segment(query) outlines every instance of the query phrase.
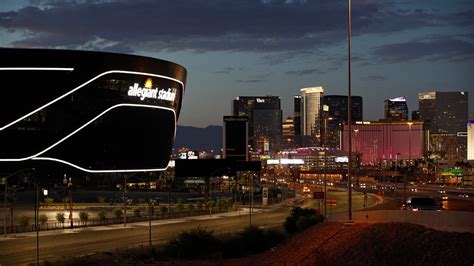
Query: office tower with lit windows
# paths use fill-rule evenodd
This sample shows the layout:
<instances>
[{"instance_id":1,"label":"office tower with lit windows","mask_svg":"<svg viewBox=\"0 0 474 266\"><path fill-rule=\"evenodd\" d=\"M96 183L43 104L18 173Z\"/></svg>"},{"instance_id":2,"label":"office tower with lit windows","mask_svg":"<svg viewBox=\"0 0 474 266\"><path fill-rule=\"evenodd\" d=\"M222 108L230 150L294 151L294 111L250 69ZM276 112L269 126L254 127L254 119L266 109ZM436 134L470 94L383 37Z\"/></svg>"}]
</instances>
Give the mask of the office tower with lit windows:
<instances>
[{"instance_id":1,"label":"office tower with lit windows","mask_svg":"<svg viewBox=\"0 0 474 266\"><path fill-rule=\"evenodd\" d=\"M467 123L467 149L468 153L467 160L474 160L474 120L472 120Z\"/></svg>"},{"instance_id":2,"label":"office tower with lit windows","mask_svg":"<svg viewBox=\"0 0 474 266\"><path fill-rule=\"evenodd\" d=\"M233 116L247 116L249 119L248 125L249 143L251 145L253 152L264 153L271 151L275 151L280 148L282 132L282 114L280 97L276 96L240 96L233 100Z\"/></svg>"},{"instance_id":3,"label":"office tower with lit windows","mask_svg":"<svg viewBox=\"0 0 474 266\"><path fill-rule=\"evenodd\" d=\"M411 116L411 120L415 120L416 121L421 120L420 115L420 114L419 110L414 110L413 112L412 110Z\"/></svg>"},{"instance_id":4,"label":"office tower with lit windows","mask_svg":"<svg viewBox=\"0 0 474 266\"><path fill-rule=\"evenodd\" d=\"M468 92L461 91L451 92L435 92L424 92L418 94L420 117L425 123L430 133L429 151L443 156L460 159L466 158L466 153L467 145L466 138L461 133L466 131L466 124L468 120Z\"/></svg>"},{"instance_id":5,"label":"office tower with lit windows","mask_svg":"<svg viewBox=\"0 0 474 266\"><path fill-rule=\"evenodd\" d=\"M297 95L295 96L294 97L294 114L293 118L294 130L294 142L295 146L301 146L301 100L301 96Z\"/></svg>"},{"instance_id":6,"label":"office tower with lit windows","mask_svg":"<svg viewBox=\"0 0 474 266\"><path fill-rule=\"evenodd\" d=\"M324 146L334 148L339 148L340 140L340 135L341 125L348 122L347 121L348 114L347 109L348 103L347 101L348 97L343 95L325 95L322 100L323 109L322 116L322 123L321 127L322 131L322 136ZM362 97L358 96L352 96L352 119L353 123L363 120L363 101Z\"/></svg>"},{"instance_id":7,"label":"office tower with lit windows","mask_svg":"<svg viewBox=\"0 0 474 266\"><path fill-rule=\"evenodd\" d=\"M290 148L294 147L295 138L295 134L294 121L292 117L288 117L282 125L282 148Z\"/></svg>"},{"instance_id":8,"label":"office tower with lit windows","mask_svg":"<svg viewBox=\"0 0 474 266\"><path fill-rule=\"evenodd\" d=\"M301 97L301 132L303 139L303 143L306 145L312 145L319 144L321 140L320 138L321 136L320 128L321 124L321 100L323 96L324 92L322 85L317 87L309 87L300 89Z\"/></svg>"},{"instance_id":9,"label":"office tower with lit windows","mask_svg":"<svg viewBox=\"0 0 474 266\"><path fill-rule=\"evenodd\" d=\"M385 120L392 121L407 121L409 116L408 107L406 102L406 98L402 96L390 99L386 99L384 102L384 116Z\"/></svg>"}]
</instances>

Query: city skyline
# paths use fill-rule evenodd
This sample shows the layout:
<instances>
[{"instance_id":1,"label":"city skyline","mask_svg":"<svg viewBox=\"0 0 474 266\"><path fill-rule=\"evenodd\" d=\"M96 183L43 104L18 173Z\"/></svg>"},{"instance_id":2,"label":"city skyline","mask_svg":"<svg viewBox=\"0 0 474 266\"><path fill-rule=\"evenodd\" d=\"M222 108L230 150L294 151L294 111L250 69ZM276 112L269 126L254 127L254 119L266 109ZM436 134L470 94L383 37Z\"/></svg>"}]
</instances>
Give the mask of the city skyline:
<instances>
[{"instance_id":1,"label":"city skyline","mask_svg":"<svg viewBox=\"0 0 474 266\"><path fill-rule=\"evenodd\" d=\"M323 86L328 95L345 95L347 85L346 64L346 4L342 1L244 1L238 5L222 1L218 2L198 1L184 5L181 1L164 2L132 1L25 1L3 1L0 7L0 47L18 47L93 50L128 53L156 57L184 65L189 71L188 83L179 124L193 126L222 125L222 115L230 115L229 103L237 95L272 95L281 97L284 117L292 115L293 97L304 87ZM474 65L474 37L471 30L474 5L471 1L458 0L446 2L417 1L413 2L387 1L366 1L353 3L353 94L364 97L364 117L372 121L383 117L383 100L399 96L406 96L409 110L418 110L417 93L427 91L471 91L474 78L470 73ZM474 107L471 103L469 114L474 115ZM212 104L206 104L210 96L214 99ZM133 14L143 14L139 19Z\"/></svg>"}]
</instances>

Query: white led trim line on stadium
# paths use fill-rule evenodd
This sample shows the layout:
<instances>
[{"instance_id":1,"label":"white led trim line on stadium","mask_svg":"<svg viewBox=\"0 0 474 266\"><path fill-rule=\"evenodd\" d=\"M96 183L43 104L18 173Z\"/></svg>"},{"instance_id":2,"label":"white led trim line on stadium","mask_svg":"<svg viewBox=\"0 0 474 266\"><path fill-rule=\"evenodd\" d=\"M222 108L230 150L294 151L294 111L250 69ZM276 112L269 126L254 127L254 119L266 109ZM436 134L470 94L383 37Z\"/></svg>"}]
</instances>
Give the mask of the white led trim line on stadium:
<instances>
[{"instance_id":1,"label":"white led trim line on stadium","mask_svg":"<svg viewBox=\"0 0 474 266\"><path fill-rule=\"evenodd\" d=\"M123 104L115 105L107 109L98 115L88 122L83 125L60 140L49 147L38 153L29 157L12 159L0 159L0 161L9 162L15 162L29 160L47 160L60 162L74 167L80 170L92 173L103 173L126 172L141 172L162 171L167 169L167 167L163 168L149 169L133 169L111 170L89 170L66 161L61 159L45 157L37 157L48 151L78 132L111 110L116 108L125 106L138 107L161 109L173 112L175 120L174 138L176 135L176 113L174 109L160 106L147 105L135 104Z\"/></svg>"},{"instance_id":2,"label":"white led trim line on stadium","mask_svg":"<svg viewBox=\"0 0 474 266\"><path fill-rule=\"evenodd\" d=\"M2 127L0 127L0 131L1 131L37 112L49 106L67 96L73 93L86 85L99 78L105 75L113 73L118 73L139 75L150 76L167 79L173 81L178 82L181 86L183 90L184 95L184 84L179 80L166 76L161 75L142 72L127 71L121 70L111 70L102 73L98 75L68 92L57 98L23 116L17 119ZM45 70L65 70L70 71L74 68L51 68L45 67L41 68L29 67L21 68L9 67L7 68L0 68L0 70L36 70L40 71Z\"/></svg>"}]
</instances>

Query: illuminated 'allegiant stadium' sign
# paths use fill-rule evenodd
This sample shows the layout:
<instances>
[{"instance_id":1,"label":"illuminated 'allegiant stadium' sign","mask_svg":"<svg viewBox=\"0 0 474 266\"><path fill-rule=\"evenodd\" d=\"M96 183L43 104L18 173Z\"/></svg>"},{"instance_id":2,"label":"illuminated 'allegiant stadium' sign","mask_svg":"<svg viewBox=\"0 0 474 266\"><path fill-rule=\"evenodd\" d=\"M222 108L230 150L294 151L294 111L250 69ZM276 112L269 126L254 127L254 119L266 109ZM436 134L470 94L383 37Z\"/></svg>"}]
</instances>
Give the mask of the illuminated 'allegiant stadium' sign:
<instances>
[{"instance_id":1,"label":"illuminated 'allegiant stadium' sign","mask_svg":"<svg viewBox=\"0 0 474 266\"><path fill-rule=\"evenodd\" d=\"M6 165L25 163L33 164L38 161L60 163L86 172L97 173L148 171L158 171L166 169L172 149L186 80L186 70L181 66L170 62L146 57L96 52L24 49L0 49L0 77L2 81L0 103L0 171ZM143 134L161 141L149 142L145 146L122 140L127 139L143 139ZM20 90L24 93L21 98L15 97Z\"/></svg>"},{"instance_id":2,"label":"illuminated 'allegiant stadium' sign","mask_svg":"<svg viewBox=\"0 0 474 266\"><path fill-rule=\"evenodd\" d=\"M158 90L158 88L153 89L151 88L141 88L138 83L133 84L135 85L129 87L128 95L131 96L135 96L139 98L143 101L146 98L156 99L160 100L164 100L172 102L175 100L176 96L176 89L172 88L170 88L167 90L164 89Z\"/></svg>"}]
</instances>

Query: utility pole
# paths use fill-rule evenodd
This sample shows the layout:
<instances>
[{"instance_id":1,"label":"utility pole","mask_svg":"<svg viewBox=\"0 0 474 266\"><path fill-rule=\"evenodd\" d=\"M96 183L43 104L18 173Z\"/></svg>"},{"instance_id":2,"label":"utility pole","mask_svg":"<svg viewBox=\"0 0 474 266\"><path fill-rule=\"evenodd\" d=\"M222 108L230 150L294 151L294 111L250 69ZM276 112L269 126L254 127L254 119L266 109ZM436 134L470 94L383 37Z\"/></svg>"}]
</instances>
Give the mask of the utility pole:
<instances>
[{"instance_id":1,"label":"utility pole","mask_svg":"<svg viewBox=\"0 0 474 266\"><path fill-rule=\"evenodd\" d=\"M126 227L127 221L127 210L126 206L127 202L126 193L126 183L127 185L126 177L127 179L126 175L124 175L124 179L123 194L123 204L124 214L124 218L123 223L124 221L124 227Z\"/></svg>"},{"instance_id":2,"label":"utility pole","mask_svg":"<svg viewBox=\"0 0 474 266\"><path fill-rule=\"evenodd\" d=\"M351 178L352 178L351 174L352 162L352 101L351 96L352 98L351 77L351 0L348 0L348 135L348 148L349 152L348 161L348 220L352 222L352 182Z\"/></svg>"}]
</instances>

